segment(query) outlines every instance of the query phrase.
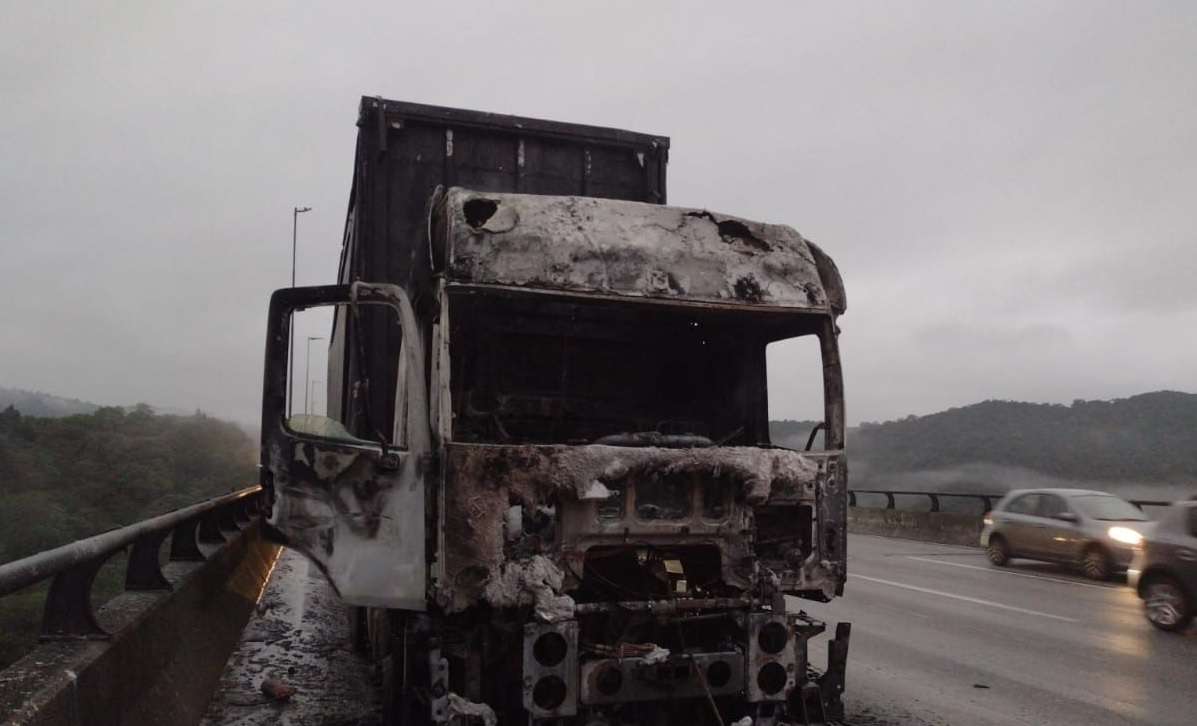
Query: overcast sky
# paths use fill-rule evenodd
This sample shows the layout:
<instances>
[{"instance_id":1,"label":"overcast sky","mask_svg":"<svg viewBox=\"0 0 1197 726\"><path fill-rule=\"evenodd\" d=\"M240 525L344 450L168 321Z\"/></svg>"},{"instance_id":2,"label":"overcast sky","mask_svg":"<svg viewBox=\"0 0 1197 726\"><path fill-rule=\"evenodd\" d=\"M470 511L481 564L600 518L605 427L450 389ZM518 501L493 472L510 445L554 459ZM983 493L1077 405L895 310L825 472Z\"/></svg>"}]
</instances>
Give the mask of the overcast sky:
<instances>
[{"instance_id":1,"label":"overcast sky","mask_svg":"<svg viewBox=\"0 0 1197 726\"><path fill-rule=\"evenodd\" d=\"M994 398L1055 402L1118 397L1161 388L1197 390L1197 3L1101 2L699 3L329 3L0 2L0 383L111 404L146 402L254 422L258 416L265 308L269 291L289 283L292 205L311 205L300 225L299 283L334 281L352 167L357 103L362 94L633 129L670 135L669 202L794 226L836 258L846 281L850 309L841 322L850 421L881 420ZM793 353L773 356L773 417L803 417L803 375L784 375Z\"/></svg>"}]
</instances>

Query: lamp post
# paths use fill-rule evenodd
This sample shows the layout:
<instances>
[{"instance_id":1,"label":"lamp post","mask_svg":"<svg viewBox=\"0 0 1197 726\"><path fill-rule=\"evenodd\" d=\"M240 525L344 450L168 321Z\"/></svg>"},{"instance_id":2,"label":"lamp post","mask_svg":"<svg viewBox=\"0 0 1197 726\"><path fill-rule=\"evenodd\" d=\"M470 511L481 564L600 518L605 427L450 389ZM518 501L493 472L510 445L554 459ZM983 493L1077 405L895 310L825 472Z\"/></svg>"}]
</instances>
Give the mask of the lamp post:
<instances>
[{"instance_id":1,"label":"lamp post","mask_svg":"<svg viewBox=\"0 0 1197 726\"><path fill-rule=\"evenodd\" d=\"M323 381L318 379L311 381L311 387L310 385L312 407L313 415L317 405L318 398L317 400L316 392ZM327 409L325 415L327 417Z\"/></svg>"},{"instance_id":2,"label":"lamp post","mask_svg":"<svg viewBox=\"0 0 1197 726\"><path fill-rule=\"evenodd\" d=\"M290 416L293 396L294 333L294 316L292 316L289 335L289 343L290 349L288 375L287 398L287 414ZM311 207L293 207L293 237L291 283L293 289L296 283L297 222L298 214L311 211Z\"/></svg>"},{"instance_id":3,"label":"lamp post","mask_svg":"<svg viewBox=\"0 0 1197 726\"><path fill-rule=\"evenodd\" d=\"M306 416L309 412L309 392L311 388L310 371L310 345L312 341L326 339L322 336L307 336L307 342L305 360L305 401L304 412Z\"/></svg>"}]
</instances>

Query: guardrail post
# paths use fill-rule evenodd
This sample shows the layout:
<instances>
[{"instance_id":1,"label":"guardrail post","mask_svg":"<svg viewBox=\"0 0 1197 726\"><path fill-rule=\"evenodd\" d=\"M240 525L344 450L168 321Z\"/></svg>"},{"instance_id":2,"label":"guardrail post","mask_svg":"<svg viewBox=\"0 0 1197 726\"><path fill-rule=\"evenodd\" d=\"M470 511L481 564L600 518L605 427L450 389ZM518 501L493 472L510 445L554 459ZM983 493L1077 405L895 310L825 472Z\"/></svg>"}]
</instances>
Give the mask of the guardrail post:
<instances>
[{"instance_id":1,"label":"guardrail post","mask_svg":"<svg viewBox=\"0 0 1197 726\"><path fill-rule=\"evenodd\" d=\"M855 507L857 505L856 492L851 490L848 492L849 496L849 506Z\"/></svg>"},{"instance_id":2,"label":"guardrail post","mask_svg":"<svg viewBox=\"0 0 1197 726\"><path fill-rule=\"evenodd\" d=\"M242 529L247 526L252 522L252 517L251 508L254 503L250 497L246 499L237 501L234 508L233 519L239 529Z\"/></svg>"},{"instance_id":3,"label":"guardrail post","mask_svg":"<svg viewBox=\"0 0 1197 726\"><path fill-rule=\"evenodd\" d=\"M197 543L197 529L200 522L198 517L183 522L173 529L172 535L170 561L204 561L206 558Z\"/></svg>"},{"instance_id":4,"label":"guardrail post","mask_svg":"<svg viewBox=\"0 0 1197 726\"><path fill-rule=\"evenodd\" d=\"M134 591L157 590L169 590L173 589L171 584L165 577L161 569L160 558L161 545L170 532L163 531L141 537L134 542L127 562L125 586L126 590Z\"/></svg>"},{"instance_id":5,"label":"guardrail post","mask_svg":"<svg viewBox=\"0 0 1197 726\"><path fill-rule=\"evenodd\" d=\"M992 498L984 495L980 495L980 497L983 501L984 506L984 510L982 514L988 514L992 509Z\"/></svg>"},{"instance_id":6,"label":"guardrail post","mask_svg":"<svg viewBox=\"0 0 1197 726\"><path fill-rule=\"evenodd\" d=\"M884 492L887 499L887 509L896 509L895 497L892 492Z\"/></svg>"},{"instance_id":7,"label":"guardrail post","mask_svg":"<svg viewBox=\"0 0 1197 726\"><path fill-rule=\"evenodd\" d=\"M931 506L930 512L940 512L940 507L939 498L936 493L927 493L928 497L930 498Z\"/></svg>"},{"instance_id":8,"label":"guardrail post","mask_svg":"<svg viewBox=\"0 0 1197 726\"><path fill-rule=\"evenodd\" d=\"M215 511L210 511L203 514L199 519L198 538L198 542L204 544L210 544L223 545L226 541L221 531L221 523L219 515Z\"/></svg>"},{"instance_id":9,"label":"guardrail post","mask_svg":"<svg viewBox=\"0 0 1197 726\"><path fill-rule=\"evenodd\" d=\"M97 573L111 553L85 561L54 576L46 596L40 640L87 639L107 639L111 635L97 623L91 603L91 588Z\"/></svg>"},{"instance_id":10,"label":"guardrail post","mask_svg":"<svg viewBox=\"0 0 1197 726\"><path fill-rule=\"evenodd\" d=\"M236 513L237 503L235 502L216 508L216 516L219 528L223 532L235 533L239 532L241 528L236 521Z\"/></svg>"}]
</instances>

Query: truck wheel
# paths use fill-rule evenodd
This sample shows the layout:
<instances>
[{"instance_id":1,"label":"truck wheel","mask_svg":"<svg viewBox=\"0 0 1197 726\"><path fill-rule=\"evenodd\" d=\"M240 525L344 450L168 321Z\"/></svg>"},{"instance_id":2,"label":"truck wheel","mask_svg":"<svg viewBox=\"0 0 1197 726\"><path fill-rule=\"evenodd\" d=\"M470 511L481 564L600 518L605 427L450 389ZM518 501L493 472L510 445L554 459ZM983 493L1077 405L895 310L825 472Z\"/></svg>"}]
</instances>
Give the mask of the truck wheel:
<instances>
[{"instance_id":1,"label":"truck wheel","mask_svg":"<svg viewBox=\"0 0 1197 726\"><path fill-rule=\"evenodd\" d=\"M405 613L389 610L386 614L388 625L389 652L382 660L383 725L388 726L430 726L430 693L427 660L427 646L428 642L426 621L419 616L408 617Z\"/></svg>"},{"instance_id":2,"label":"truck wheel","mask_svg":"<svg viewBox=\"0 0 1197 726\"><path fill-rule=\"evenodd\" d=\"M1004 566L1009 562L1010 556L1008 546L1004 538L999 535L991 535L986 551L987 557L991 563L996 566Z\"/></svg>"},{"instance_id":3,"label":"truck wheel","mask_svg":"<svg viewBox=\"0 0 1197 726\"><path fill-rule=\"evenodd\" d=\"M1100 546L1090 546L1085 551L1082 557L1081 568L1084 574L1091 579L1101 581L1108 580L1111 574L1112 568L1110 557Z\"/></svg>"},{"instance_id":4,"label":"truck wheel","mask_svg":"<svg viewBox=\"0 0 1197 726\"><path fill-rule=\"evenodd\" d=\"M1167 575L1153 575L1143 588L1144 608L1147 619L1155 627L1168 632L1180 631L1186 628L1194 617L1193 604L1178 581Z\"/></svg>"},{"instance_id":5,"label":"truck wheel","mask_svg":"<svg viewBox=\"0 0 1197 726\"><path fill-rule=\"evenodd\" d=\"M367 609L363 607L350 606L347 611L350 644L353 651L360 655L371 655L371 646L367 620Z\"/></svg>"}]
</instances>

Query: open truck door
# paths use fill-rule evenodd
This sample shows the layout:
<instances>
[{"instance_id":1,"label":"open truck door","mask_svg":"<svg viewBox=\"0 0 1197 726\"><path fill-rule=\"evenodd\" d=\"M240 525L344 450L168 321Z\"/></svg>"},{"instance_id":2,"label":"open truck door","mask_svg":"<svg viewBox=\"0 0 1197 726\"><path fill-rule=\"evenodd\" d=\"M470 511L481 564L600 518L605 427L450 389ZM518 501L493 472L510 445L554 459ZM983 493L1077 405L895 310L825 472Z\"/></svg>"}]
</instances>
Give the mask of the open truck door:
<instances>
[{"instance_id":1,"label":"open truck door","mask_svg":"<svg viewBox=\"0 0 1197 726\"><path fill-rule=\"evenodd\" d=\"M304 553L322 569L342 599L353 605L423 611L426 606L426 476L432 456L429 429L424 347L408 295L397 285L355 282L349 285L291 288L275 291L270 302L265 359L261 457L262 481L270 497L271 511L267 523L271 535L286 545ZM393 419L386 421L369 406L360 407L360 420L349 423L306 411L300 414L290 411L288 360L296 312L332 307L337 315L349 315L348 339L336 343L343 345L361 344L360 330L398 342L392 381L373 381L375 392L395 390ZM372 380L345 370L350 396L369 401Z\"/></svg>"}]
</instances>

